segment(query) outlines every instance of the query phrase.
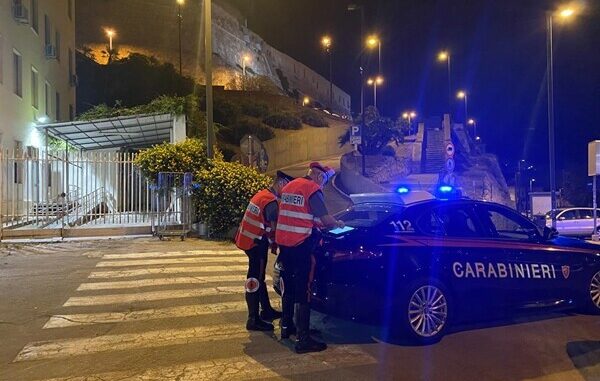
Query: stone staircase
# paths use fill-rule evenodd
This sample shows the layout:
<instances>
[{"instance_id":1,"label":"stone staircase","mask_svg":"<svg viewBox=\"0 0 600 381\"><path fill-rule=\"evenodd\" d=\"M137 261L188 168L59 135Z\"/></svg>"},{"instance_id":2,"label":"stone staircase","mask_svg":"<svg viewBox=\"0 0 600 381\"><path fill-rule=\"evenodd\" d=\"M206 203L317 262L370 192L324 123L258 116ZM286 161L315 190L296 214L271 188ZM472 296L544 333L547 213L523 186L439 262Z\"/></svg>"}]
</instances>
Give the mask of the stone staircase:
<instances>
[{"instance_id":1,"label":"stone staircase","mask_svg":"<svg viewBox=\"0 0 600 381\"><path fill-rule=\"evenodd\" d=\"M443 130L429 129L425 132L427 133L426 141L427 139L425 156L424 173L438 173L444 169L445 163L444 140L444 134Z\"/></svg>"}]
</instances>

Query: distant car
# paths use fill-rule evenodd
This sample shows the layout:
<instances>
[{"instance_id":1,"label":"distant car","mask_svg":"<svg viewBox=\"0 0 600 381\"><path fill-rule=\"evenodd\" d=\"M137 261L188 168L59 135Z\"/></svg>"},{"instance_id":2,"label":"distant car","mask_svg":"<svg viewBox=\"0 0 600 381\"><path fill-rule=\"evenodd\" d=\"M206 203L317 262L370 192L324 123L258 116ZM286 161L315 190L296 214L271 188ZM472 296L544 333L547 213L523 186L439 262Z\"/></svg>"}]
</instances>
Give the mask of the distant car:
<instances>
[{"instance_id":1,"label":"distant car","mask_svg":"<svg viewBox=\"0 0 600 381\"><path fill-rule=\"evenodd\" d=\"M542 309L577 308L595 314L600 314L600 246L576 239L557 236L552 229L546 228L542 234L533 223L513 210L499 204L463 199L446 200L432 199L405 204L393 198L379 202L371 202L366 198L337 216L346 223L346 227L323 233L323 245L315 252L316 264L311 291L312 308L331 314L356 319L375 320L389 332L424 344L439 341L451 325L459 321L475 321Z\"/></svg>"},{"instance_id":2,"label":"distant car","mask_svg":"<svg viewBox=\"0 0 600 381\"><path fill-rule=\"evenodd\" d=\"M600 215L597 223L596 230L594 230L593 209L591 208L567 208L565 209L555 210L556 218L556 228L559 234L567 236L579 236L577 237L591 236L592 234L600 232ZM547 227L552 227L552 212L548 212L545 217Z\"/></svg>"}]
</instances>

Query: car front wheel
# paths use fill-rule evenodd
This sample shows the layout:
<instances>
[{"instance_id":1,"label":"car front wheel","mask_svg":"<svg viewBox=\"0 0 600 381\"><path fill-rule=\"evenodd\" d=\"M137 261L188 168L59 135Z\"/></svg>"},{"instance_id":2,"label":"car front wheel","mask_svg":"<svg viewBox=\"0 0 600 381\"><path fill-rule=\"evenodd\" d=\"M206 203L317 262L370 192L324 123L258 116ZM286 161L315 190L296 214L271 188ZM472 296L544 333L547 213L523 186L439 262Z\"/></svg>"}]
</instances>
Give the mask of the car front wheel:
<instances>
[{"instance_id":1,"label":"car front wheel","mask_svg":"<svg viewBox=\"0 0 600 381\"><path fill-rule=\"evenodd\" d=\"M600 314L600 271L597 271L591 278L587 292L586 299L587 301L586 306L586 310L591 313L596 314Z\"/></svg>"},{"instance_id":2,"label":"car front wheel","mask_svg":"<svg viewBox=\"0 0 600 381\"><path fill-rule=\"evenodd\" d=\"M414 282L408 289L400 304L397 313L397 321L394 323L398 325L399 330L396 332L414 342L425 344L431 344L440 341L447 329L450 321L451 305L449 294L443 284L433 279L424 279Z\"/></svg>"}]
</instances>

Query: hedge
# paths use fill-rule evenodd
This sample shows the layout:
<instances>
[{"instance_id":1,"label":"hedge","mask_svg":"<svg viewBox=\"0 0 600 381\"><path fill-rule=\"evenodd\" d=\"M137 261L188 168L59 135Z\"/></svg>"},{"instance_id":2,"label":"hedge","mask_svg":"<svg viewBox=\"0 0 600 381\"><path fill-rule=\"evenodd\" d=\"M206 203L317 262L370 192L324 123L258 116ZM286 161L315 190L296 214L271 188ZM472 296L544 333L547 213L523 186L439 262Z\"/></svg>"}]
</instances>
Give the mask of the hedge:
<instances>
[{"instance_id":1,"label":"hedge","mask_svg":"<svg viewBox=\"0 0 600 381\"><path fill-rule=\"evenodd\" d=\"M186 139L185 141L173 144L169 143L165 143L140 151L135 160L135 164L139 166L142 172L150 182L155 182L159 172L196 172L199 167L207 167L209 164L206 154L206 146L200 139Z\"/></svg>"},{"instance_id":2,"label":"hedge","mask_svg":"<svg viewBox=\"0 0 600 381\"><path fill-rule=\"evenodd\" d=\"M251 134L256 136L262 141L266 141L276 137L273 129L254 119L243 118L232 126L222 128L219 132L219 137L226 142L235 145L239 145L241 139L246 135Z\"/></svg>"},{"instance_id":3,"label":"hedge","mask_svg":"<svg viewBox=\"0 0 600 381\"><path fill-rule=\"evenodd\" d=\"M266 103L258 102L243 102L240 106L242 114L258 118L263 118L269 115L269 108Z\"/></svg>"},{"instance_id":4,"label":"hedge","mask_svg":"<svg viewBox=\"0 0 600 381\"><path fill-rule=\"evenodd\" d=\"M290 130L298 130L302 128L302 123L300 119L294 115L289 113L276 113L268 116L263 120L265 124L275 128Z\"/></svg>"},{"instance_id":5,"label":"hedge","mask_svg":"<svg viewBox=\"0 0 600 381\"><path fill-rule=\"evenodd\" d=\"M329 125L325 118L317 112L309 109L304 109L300 115L301 121L305 124L315 127L329 127Z\"/></svg>"},{"instance_id":6,"label":"hedge","mask_svg":"<svg viewBox=\"0 0 600 381\"><path fill-rule=\"evenodd\" d=\"M235 162L229 163L215 160L210 167L198 170L194 181L200 182L200 187L194 192L202 221L208 224L213 234L219 237L224 237L231 230L239 225L249 201L254 194L260 190L270 186L271 180L268 176L260 174L254 169Z\"/></svg>"}]
</instances>

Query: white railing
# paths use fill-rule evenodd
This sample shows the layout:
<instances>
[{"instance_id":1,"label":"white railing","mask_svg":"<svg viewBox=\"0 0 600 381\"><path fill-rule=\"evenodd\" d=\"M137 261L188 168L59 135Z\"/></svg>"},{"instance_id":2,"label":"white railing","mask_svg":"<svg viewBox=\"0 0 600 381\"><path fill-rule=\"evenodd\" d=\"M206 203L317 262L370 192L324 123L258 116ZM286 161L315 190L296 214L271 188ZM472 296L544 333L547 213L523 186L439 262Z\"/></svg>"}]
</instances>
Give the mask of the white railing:
<instances>
[{"instance_id":1,"label":"white railing","mask_svg":"<svg viewBox=\"0 0 600 381\"><path fill-rule=\"evenodd\" d=\"M116 226L133 225L150 225L152 219L156 214L154 191L135 164L135 154L118 152L38 152L34 149L6 150L0 152L0 231L25 229L64 228L88 227L90 225Z\"/></svg>"}]
</instances>

